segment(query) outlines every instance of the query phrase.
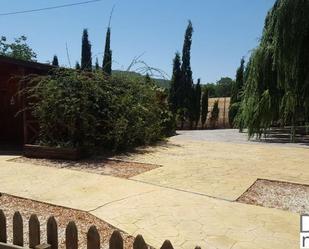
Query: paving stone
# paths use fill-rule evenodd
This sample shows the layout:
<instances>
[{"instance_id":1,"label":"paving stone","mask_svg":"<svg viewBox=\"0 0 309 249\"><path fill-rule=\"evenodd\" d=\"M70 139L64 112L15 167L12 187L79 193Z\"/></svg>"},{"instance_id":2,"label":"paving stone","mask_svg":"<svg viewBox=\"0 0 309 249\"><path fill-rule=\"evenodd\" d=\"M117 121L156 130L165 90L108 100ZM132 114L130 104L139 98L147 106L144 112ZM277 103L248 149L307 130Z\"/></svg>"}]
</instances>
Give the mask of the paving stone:
<instances>
[{"instance_id":1,"label":"paving stone","mask_svg":"<svg viewBox=\"0 0 309 249\"><path fill-rule=\"evenodd\" d=\"M149 244L159 248L165 239L169 239L180 249L193 249L197 244L203 248L231 248L236 249L251 248L282 249L286 248L295 249L299 247L299 214L232 202L238 197L258 178L262 178L303 183L309 184L309 149L299 147L267 146L259 144L206 141L202 139L190 140L187 135L170 138L163 147L155 147L147 148L148 153L125 156L125 160L159 164L163 167L144 173L129 180L69 170L6 162L13 157L0 156L0 192L11 194L57 205L89 211L96 216L133 235L141 234Z\"/></svg>"}]
</instances>

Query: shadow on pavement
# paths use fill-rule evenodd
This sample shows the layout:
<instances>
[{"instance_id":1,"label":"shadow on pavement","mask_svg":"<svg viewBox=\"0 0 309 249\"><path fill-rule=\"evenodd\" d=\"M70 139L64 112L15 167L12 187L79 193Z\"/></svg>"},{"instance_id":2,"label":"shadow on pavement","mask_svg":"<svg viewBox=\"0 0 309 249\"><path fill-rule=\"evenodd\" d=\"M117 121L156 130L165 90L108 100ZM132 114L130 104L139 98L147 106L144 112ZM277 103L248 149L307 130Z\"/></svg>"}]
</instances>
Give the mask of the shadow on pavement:
<instances>
[{"instance_id":1,"label":"shadow on pavement","mask_svg":"<svg viewBox=\"0 0 309 249\"><path fill-rule=\"evenodd\" d=\"M291 143L291 132L290 128L271 128L273 129L267 131L264 137L264 134L261 139L255 139L257 140L252 139L252 141L256 142L273 143L286 144ZM309 146L309 135L305 127L297 127L296 130L295 139L294 143L301 145L308 146Z\"/></svg>"}]
</instances>

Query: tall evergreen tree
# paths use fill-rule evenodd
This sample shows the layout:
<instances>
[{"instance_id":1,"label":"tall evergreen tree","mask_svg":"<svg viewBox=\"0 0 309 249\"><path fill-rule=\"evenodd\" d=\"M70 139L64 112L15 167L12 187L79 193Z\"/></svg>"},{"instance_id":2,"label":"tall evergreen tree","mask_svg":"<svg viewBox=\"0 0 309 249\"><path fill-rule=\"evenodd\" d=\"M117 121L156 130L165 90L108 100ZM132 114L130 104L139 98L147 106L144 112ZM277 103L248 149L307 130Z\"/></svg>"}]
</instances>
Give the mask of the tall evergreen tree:
<instances>
[{"instance_id":1,"label":"tall evergreen tree","mask_svg":"<svg viewBox=\"0 0 309 249\"><path fill-rule=\"evenodd\" d=\"M182 82L184 89L185 93L186 93L184 97L184 107L188 108L189 110L191 98L190 94L193 84L192 74L191 65L191 50L192 40L193 28L192 23L193 22L189 21L185 34L183 47L182 56L182 63L181 67L182 77Z\"/></svg>"},{"instance_id":2,"label":"tall evergreen tree","mask_svg":"<svg viewBox=\"0 0 309 249\"><path fill-rule=\"evenodd\" d=\"M75 67L76 70L80 70L81 68L79 62L76 62Z\"/></svg>"},{"instance_id":3,"label":"tall evergreen tree","mask_svg":"<svg viewBox=\"0 0 309 249\"><path fill-rule=\"evenodd\" d=\"M149 74L150 73L146 73L145 78L145 83L147 84L151 84L152 80Z\"/></svg>"},{"instance_id":4,"label":"tall evergreen tree","mask_svg":"<svg viewBox=\"0 0 309 249\"><path fill-rule=\"evenodd\" d=\"M186 108L183 110L186 110L185 115L189 122L189 128L192 129L194 125L196 117L196 97L195 86L193 85L192 84L191 88L188 88L189 94L187 101L188 101L187 104Z\"/></svg>"},{"instance_id":5,"label":"tall evergreen tree","mask_svg":"<svg viewBox=\"0 0 309 249\"><path fill-rule=\"evenodd\" d=\"M197 85L195 87L195 127L196 129L200 120L201 112L201 90L200 79L198 79Z\"/></svg>"},{"instance_id":6,"label":"tall evergreen tree","mask_svg":"<svg viewBox=\"0 0 309 249\"><path fill-rule=\"evenodd\" d=\"M84 70L91 71L92 69L92 59L91 46L88 35L88 30L86 29L83 30L82 43L81 61L81 69Z\"/></svg>"},{"instance_id":7,"label":"tall evergreen tree","mask_svg":"<svg viewBox=\"0 0 309 249\"><path fill-rule=\"evenodd\" d=\"M57 55L54 55L52 62L52 65L56 67L59 67L59 63Z\"/></svg>"},{"instance_id":8,"label":"tall evergreen tree","mask_svg":"<svg viewBox=\"0 0 309 249\"><path fill-rule=\"evenodd\" d=\"M102 68L104 72L108 75L111 75L112 71L112 52L110 48L111 38L111 29L112 28L108 27L106 35L106 39L105 46L103 62Z\"/></svg>"},{"instance_id":9,"label":"tall evergreen tree","mask_svg":"<svg viewBox=\"0 0 309 249\"><path fill-rule=\"evenodd\" d=\"M244 58L242 58L240 63L240 67L237 70L236 75L236 79L232 87L231 102L232 103L238 102L241 100L240 95L240 93L244 85L244 78L245 62Z\"/></svg>"},{"instance_id":10,"label":"tall evergreen tree","mask_svg":"<svg viewBox=\"0 0 309 249\"><path fill-rule=\"evenodd\" d=\"M177 52L173 61L173 71L170 89L169 96L169 104L172 111L174 115L176 115L179 107L180 107L180 90L182 74L181 71L181 63L180 54Z\"/></svg>"},{"instance_id":11,"label":"tall evergreen tree","mask_svg":"<svg viewBox=\"0 0 309 249\"><path fill-rule=\"evenodd\" d=\"M243 57L241 60L240 66L237 70L236 75L236 81L233 83L232 88L230 104L229 113L229 122L232 127L234 126L234 120L240 108L241 97L241 93L243 89L244 83L244 82L245 61Z\"/></svg>"},{"instance_id":12,"label":"tall evergreen tree","mask_svg":"<svg viewBox=\"0 0 309 249\"><path fill-rule=\"evenodd\" d=\"M206 87L203 91L202 98L202 109L201 118L202 128L204 128L207 120L208 112L208 105L209 93L207 88Z\"/></svg>"},{"instance_id":13,"label":"tall evergreen tree","mask_svg":"<svg viewBox=\"0 0 309 249\"><path fill-rule=\"evenodd\" d=\"M219 118L219 111L220 113L219 104L219 100L216 100L214 103L213 110L212 108L210 119L212 126L212 128L216 128L217 122Z\"/></svg>"},{"instance_id":14,"label":"tall evergreen tree","mask_svg":"<svg viewBox=\"0 0 309 249\"><path fill-rule=\"evenodd\" d=\"M96 58L95 67L96 70L99 70L100 66L99 65L98 58Z\"/></svg>"},{"instance_id":15,"label":"tall evergreen tree","mask_svg":"<svg viewBox=\"0 0 309 249\"><path fill-rule=\"evenodd\" d=\"M182 64L181 62L179 53L176 53L173 63L173 74L170 91L169 97L169 101L172 111L177 114L179 120L181 124L181 130L184 126L185 122L189 120L191 128L196 119L196 98L195 90L193 82L191 66L191 61L190 63L191 55L191 51L193 28L190 20L185 33L182 54Z\"/></svg>"},{"instance_id":16,"label":"tall evergreen tree","mask_svg":"<svg viewBox=\"0 0 309 249\"><path fill-rule=\"evenodd\" d=\"M189 21L185 34L182 55L181 75L182 74L181 80L181 84L179 88L180 94L179 93L180 105L181 128L183 128L185 120L189 118L190 126L192 127L194 120L194 92L192 75L191 64L190 59L191 61L191 50L193 30L192 22Z\"/></svg>"}]
</instances>

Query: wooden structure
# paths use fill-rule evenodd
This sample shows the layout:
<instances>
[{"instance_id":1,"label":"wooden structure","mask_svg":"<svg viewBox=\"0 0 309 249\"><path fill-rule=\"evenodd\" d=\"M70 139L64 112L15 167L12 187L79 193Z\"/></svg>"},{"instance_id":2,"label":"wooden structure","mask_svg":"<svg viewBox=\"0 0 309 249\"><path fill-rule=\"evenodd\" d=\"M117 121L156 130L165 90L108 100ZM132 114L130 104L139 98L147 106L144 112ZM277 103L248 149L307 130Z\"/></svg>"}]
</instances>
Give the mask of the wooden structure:
<instances>
[{"instance_id":1,"label":"wooden structure","mask_svg":"<svg viewBox=\"0 0 309 249\"><path fill-rule=\"evenodd\" d=\"M71 160L79 160L87 155L82 149L76 148L64 148L52 147L37 145L29 144L25 144L23 148L24 149L23 154L25 157L34 158L54 159Z\"/></svg>"},{"instance_id":2,"label":"wooden structure","mask_svg":"<svg viewBox=\"0 0 309 249\"><path fill-rule=\"evenodd\" d=\"M218 121L215 128L223 129L230 128L229 119L229 113L230 101L230 97L222 97L218 98L209 98L208 105L208 116L206 124L206 127L210 127L210 129L212 125L210 120L211 116L211 112L213 108L215 101L218 101L219 113Z\"/></svg>"},{"instance_id":3,"label":"wooden structure","mask_svg":"<svg viewBox=\"0 0 309 249\"><path fill-rule=\"evenodd\" d=\"M7 224L5 215L1 209L0 212L0 249L23 249L27 248L40 249L59 249L58 238L58 226L54 217L52 215L47 221L47 241L42 243L41 239L40 222L35 214L31 215L28 223L29 239L29 245L24 245L24 235L23 218L19 212L15 212L13 219L13 245L7 243ZM78 229L76 226L75 222L71 221L67 225L65 233L65 241L66 249L78 249ZM96 227L95 226L91 226L88 231L86 236L87 242L87 249L100 249L100 236ZM112 234L109 240L109 249L124 249L124 242L120 232L116 229ZM141 235L137 235L133 244L133 249L146 249L150 248L145 242ZM174 249L170 241L166 240L162 245L160 249ZM195 249L200 249L200 247L196 247Z\"/></svg>"},{"instance_id":4,"label":"wooden structure","mask_svg":"<svg viewBox=\"0 0 309 249\"><path fill-rule=\"evenodd\" d=\"M47 74L52 67L52 66L35 62L25 61L3 56L0 56L0 143L23 144L27 142L31 142L37 133L37 130L34 123L31 123L32 118L26 114L18 114L18 112L22 110L24 106L23 100L18 93L23 88L19 82L22 77L31 74Z\"/></svg>"},{"instance_id":5,"label":"wooden structure","mask_svg":"<svg viewBox=\"0 0 309 249\"><path fill-rule=\"evenodd\" d=\"M202 128L201 117L197 125L196 129L226 129L230 128L229 119L230 98L231 97L219 97L217 98L209 98L208 101L208 113L206 122L204 126ZM212 123L211 118L211 113L213 109L215 101L218 101L219 115L218 120L214 123ZM185 122L183 130L190 130L190 124L189 122ZM177 129L181 129L179 123Z\"/></svg>"}]
</instances>

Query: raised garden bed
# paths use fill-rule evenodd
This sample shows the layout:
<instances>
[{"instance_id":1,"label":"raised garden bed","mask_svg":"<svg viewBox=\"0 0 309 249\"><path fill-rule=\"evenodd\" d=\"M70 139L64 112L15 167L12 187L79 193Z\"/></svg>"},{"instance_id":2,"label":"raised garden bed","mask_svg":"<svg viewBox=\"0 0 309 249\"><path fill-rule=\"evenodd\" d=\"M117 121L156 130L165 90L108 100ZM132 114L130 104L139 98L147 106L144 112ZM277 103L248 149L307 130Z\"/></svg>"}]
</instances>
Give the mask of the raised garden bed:
<instances>
[{"instance_id":1,"label":"raised garden bed","mask_svg":"<svg viewBox=\"0 0 309 249\"><path fill-rule=\"evenodd\" d=\"M85 157L85 153L83 153L81 149L67 148L61 148L44 146L28 144L24 145L24 151L23 153L25 157L32 158L42 158L53 159L74 160L78 160L84 157Z\"/></svg>"}]
</instances>

